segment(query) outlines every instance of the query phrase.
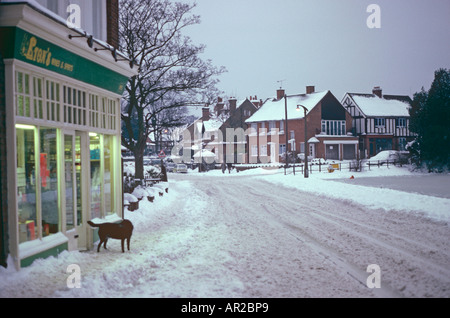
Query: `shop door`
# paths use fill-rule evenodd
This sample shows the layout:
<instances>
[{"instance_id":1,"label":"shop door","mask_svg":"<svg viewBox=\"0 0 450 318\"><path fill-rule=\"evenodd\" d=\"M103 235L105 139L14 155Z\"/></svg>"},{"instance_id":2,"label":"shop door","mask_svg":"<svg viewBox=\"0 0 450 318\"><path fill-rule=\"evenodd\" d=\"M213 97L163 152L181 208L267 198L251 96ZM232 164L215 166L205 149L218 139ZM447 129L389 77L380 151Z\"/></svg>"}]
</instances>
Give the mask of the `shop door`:
<instances>
[{"instance_id":1,"label":"shop door","mask_svg":"<svg viewBox=\"0 0 450 318\"><path fill-rule=\"evenodd\" d=\"M65 193L64 200L66 227L66 235L69 239L68 246L69 250L86 249L86 227L83 223L84 218L83 205L85 201L85 190L82 182L83 178L82 160L83 156L83 144L86 142L82 140L82 135L74 132L64 132L64 177Z\"/></svg>"},{"instance_id":2,"label":"shop door","mask_svg":"<svg viewBox=\"0 0 450 318\"><path fill-rule=\"evenodd\" d=\"M68 245L68 250L74 250L78 248L77 238L79 237L77 231L78 218L76 206L77 204L77 194L76 171L76 164L75 166L76 158L75 135L76 134L64 133L64 181L65 189L63 202L65 214L66 234L69 240Z\"/></svg>"},{"instance_id":3,"label":"shop door","mask_svg":"<svg viewBox=\"0 0 450 318\"><path fill-rule=\"evenodd\" d=\"M75 176L76 198L76 219L78 238L78 249L85 250L89 248L88 243L88 229L87 225L88 215L88 210L87 203L89 202L88 197L88 190L89 180L87 176L89 167L88 164L88 158L87 133L77 131L75 135Z\"/></svg>"}]
</instances>

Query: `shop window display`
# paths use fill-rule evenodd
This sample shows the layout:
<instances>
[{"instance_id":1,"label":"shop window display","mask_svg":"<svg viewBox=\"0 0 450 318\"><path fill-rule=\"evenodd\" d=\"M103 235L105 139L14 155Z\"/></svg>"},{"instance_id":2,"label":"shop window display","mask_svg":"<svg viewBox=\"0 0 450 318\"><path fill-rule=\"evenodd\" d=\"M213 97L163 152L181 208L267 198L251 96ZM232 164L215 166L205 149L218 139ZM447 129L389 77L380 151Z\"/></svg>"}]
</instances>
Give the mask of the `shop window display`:
<instances>
[{"instance_id":1,"label":"shop window display","mask_svg":"<svg viewBox=\"0 0 450 318\"><path fill-rule=\"evenodd\" d=\"M100 218L102 215L101 192L101 156L100 147L101 149L100 140L100 135L95 133L90 133L90 161L91 183L91 218Z\"/></svg>"},{"instance_id":2,"label":"shop window display","mask_svg":"<svg viewBox=\"0 0 450 318\"><path fill-rule=\"evenodd\" d=\"M42 215L43 237L59 231L59 218L58 195L57 146L57 130L53 128L40 128L40 152L39 156L40 164L41 207Z\"/></svg>"},{"instance_id":3,"label":"shop window display","mask_svg":"<svg viewBox=\"0 0 450 318\"><path fill-rule=\"evenodd\" d=\"M18 209L19 231L19 241L20 243L33 240L37 238L37 220L36 197L36 172L35 143L35 130L33 126L28 127L24 125L16 125L17 147L17 193Z\"/></svg>"}]
</instances>

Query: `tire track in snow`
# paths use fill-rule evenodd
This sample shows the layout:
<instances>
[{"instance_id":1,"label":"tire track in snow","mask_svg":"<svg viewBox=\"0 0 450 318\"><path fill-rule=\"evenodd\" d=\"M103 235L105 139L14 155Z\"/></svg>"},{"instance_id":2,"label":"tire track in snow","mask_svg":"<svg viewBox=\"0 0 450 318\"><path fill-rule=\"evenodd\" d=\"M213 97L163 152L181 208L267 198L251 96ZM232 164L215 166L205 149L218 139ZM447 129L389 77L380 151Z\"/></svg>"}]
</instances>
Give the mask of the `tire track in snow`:
<instances>
[{"instance_id":1,"label":"tire track in snow","mask_svg":"<svg viewBox=\"0 0 450 318\"><path fill-rule=\"evenodd\" d=\"M258 191L250 190L251 194L256 196L270 198L272 202L276 202L276 206L269 203L271 207L271 212L266 208L267 212L278 217L284 218L283 222L292 226L294 221L301 224L301 228L304 229L302 233L306 235L306 229L310 232L322 232L324 238L320 244L316 237L313 241L319 244L314 246L319 249L332 242L326 243L326 237L329 233L323 232L330 229L328 225L322 229L320 225L315 225L311 223L311 218L333 225L336 229L335 231L344 231L348 235L359 238L363 242L373 245L374 244L383 250L383 256L390 255L395 262L399 257L395 254L401 253L404 257L400 257L400 263L406 260L407 264L400 264L408 271L415 267L436 278L444 286L443 289L448 291L450 272L446 267L436 263L425 257L417 254L425 249L430 250L436 250L436 247L431 247L427 244L423 244L412 239L396 234L394 235L396 239L392 241L385 240L386 232L378 227L368 226L360 222L356 222L329 212L323 211L327 208L323 205L319 209L311 206L317 201L309 200L313 203L307 205L297 200L292 199L292 194L305 197L314 197L313 195L296 190L284 188L285 192L290 194L280 198L277 190L277 196L273 195L270 191L263 191L264 195L260 194L265 186L261 186ZM293 212L292 206L301 207L303 210L315 212L306 214ZM399 240L405 241L412 245L411 250L406 249L404 245L399 244ZM331 254L335 253L332 248L327 248L324 252L328 251ZM344 222L351 222L355 227L351 228ZM274 211L281 210L285 211L284 215ZM292 218L286 221L286 213ZM333 201L325 198L324 202L331 202ZM351 203L350 208L356 206ZM336 258L339 262L340 255ZM338 221L332 220L331 218L337 219ZM355 277L359 276L353 273ZM390 290L395 291L392 287Z\"/></svg>"}]
</instances>

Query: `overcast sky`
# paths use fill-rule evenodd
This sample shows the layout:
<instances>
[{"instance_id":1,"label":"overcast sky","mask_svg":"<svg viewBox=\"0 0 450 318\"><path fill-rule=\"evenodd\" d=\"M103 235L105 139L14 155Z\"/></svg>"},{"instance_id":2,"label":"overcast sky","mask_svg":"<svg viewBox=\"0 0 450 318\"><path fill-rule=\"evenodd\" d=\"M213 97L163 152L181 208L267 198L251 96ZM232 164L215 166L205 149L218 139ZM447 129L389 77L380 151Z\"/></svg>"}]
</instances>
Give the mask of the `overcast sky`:
<instances>
[{"instance_id":1,"label":"overcast sky","mask_svg":"<svg viewBox=\"0 0 450 318\"><path fill-rule=\"evenodd\" d=\"M371 91L374 86L381 86L385 94L405 94L411 96L423 86L428 90L438 68L450 68L450 0L254 0L196 0L197 6L192 12L201 16L201 23L188 29L185 34L190 36L195 43L207 45L203 58L212 60L214 65L227 67L228 72L220 77L219 88L228 96L243 98L256 95L260 98L272 97L281 85L278 81L283 80L282 85L287 94L305 93L305 86L314 85L317 91L330 90L340 100L346 92L362 93ZM382 28L369 28L366 21L373 12L366 12L369 4L377 4L381 10L380 19Z\"/></svg>"}]
</instances>

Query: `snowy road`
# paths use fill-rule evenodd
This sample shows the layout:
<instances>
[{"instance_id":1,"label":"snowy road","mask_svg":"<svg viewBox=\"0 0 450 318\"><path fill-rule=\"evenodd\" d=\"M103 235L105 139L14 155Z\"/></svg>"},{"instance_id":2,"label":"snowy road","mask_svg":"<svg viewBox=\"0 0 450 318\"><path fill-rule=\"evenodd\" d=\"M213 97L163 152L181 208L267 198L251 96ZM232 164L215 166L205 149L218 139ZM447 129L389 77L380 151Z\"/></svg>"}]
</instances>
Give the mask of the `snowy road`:
<instances>
[{"instance_id":1,"label":"snowy road","mask_svg":"<svg viewBox=\"0 0 450 318\"><path fill-rule=\"evenodd\" d=\"M65 252L58 257L39 261L17 273L10 269L0 269L0 297L450 297L450 270L449 227L446 222L434 221L419 215L390 210L368 208L347 201L320 196L267 182L257 177L231 176L213 176L206 174L171 175L170 192L153 204L142 200L138 212L127 212L126 217L132 220L135 226L130 252L120 254L120 241L110 241L107 252ZM70 289L66 287L67 266L73 263L81 267L82 285L80 289ZM365 283L370 274L366 270L369 264L379 265L381 288L369 289Z\"/></svg>"}]
</instances>

